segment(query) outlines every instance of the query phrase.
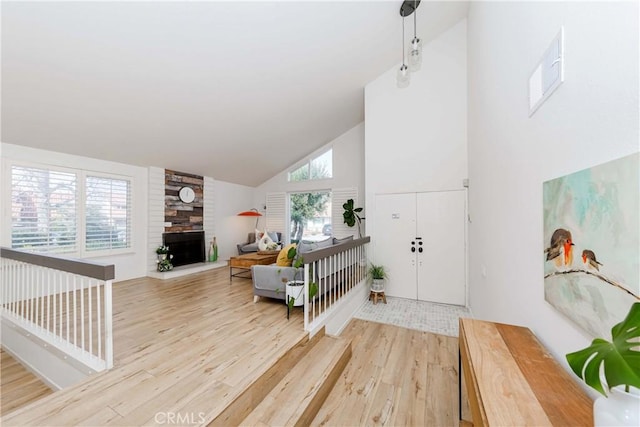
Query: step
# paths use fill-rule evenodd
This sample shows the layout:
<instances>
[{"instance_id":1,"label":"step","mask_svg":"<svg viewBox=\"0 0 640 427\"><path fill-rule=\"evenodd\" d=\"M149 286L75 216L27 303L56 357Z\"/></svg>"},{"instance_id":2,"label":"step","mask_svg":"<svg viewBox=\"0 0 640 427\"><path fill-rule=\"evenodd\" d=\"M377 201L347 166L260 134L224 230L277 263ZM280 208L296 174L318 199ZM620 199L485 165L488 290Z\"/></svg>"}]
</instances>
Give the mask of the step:
<instances>
[{"instance_id":1,"label":"step","mask_svg":"<svg viewBox=\"0 0 640 427\"><path fill-rule=\"evenodd\" d=\"M254 373L253 378L248 384L240 384L235 387L243 389L212 421L208 426L215 427L225 427L233 425L239 425L271 391L274 385L279 383L295 366L299 360L303 359L315 345L319 341L325 336L325 331L323 327L318 333L311 338L307 335L303 338L295 345L289 349L276 361L268 365L264 365L259 368L260 372Z\"/></svg>"},{"instance_id":2,"label":"step","mask_svg":"<svg viewBox=\"0 0 640 427\"><path fill-rule=\"evenodd\" d=\"M329 336L323 336L311 349L308 354L301 359L241 423L241 425L250 426L309 426L351 357L351 341Z\"/></svg>"}]
</instances>

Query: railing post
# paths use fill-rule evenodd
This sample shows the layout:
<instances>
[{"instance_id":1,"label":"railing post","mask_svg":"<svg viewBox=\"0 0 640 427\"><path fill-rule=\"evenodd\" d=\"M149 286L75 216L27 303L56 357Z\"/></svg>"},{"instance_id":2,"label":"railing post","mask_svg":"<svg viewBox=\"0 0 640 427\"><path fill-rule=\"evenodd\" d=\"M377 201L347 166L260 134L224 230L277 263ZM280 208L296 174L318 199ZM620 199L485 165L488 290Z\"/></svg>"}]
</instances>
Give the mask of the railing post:
<instances>
[{"instance_id":1,"label":"railing post","mask_svg":"<svg viewBox=\"0 0 640 427\"><path fill-rule=\"evenodd\" d=\"M308 330L309 320L310 307L309 288L309 264L304 263L304 328L306 332Z\"/></svg>"},{"instance_id":2,"label":"railing post","mask_svg":"<svg viewBox=\"0 0 640 427\"><path fill-rule=\"evenodd\" d=\"M105 358L106 369L109 369L113 367L113 355L112 322L112 280L108 280L104 282L104 316Z\"/></svg>"}]
</instances>

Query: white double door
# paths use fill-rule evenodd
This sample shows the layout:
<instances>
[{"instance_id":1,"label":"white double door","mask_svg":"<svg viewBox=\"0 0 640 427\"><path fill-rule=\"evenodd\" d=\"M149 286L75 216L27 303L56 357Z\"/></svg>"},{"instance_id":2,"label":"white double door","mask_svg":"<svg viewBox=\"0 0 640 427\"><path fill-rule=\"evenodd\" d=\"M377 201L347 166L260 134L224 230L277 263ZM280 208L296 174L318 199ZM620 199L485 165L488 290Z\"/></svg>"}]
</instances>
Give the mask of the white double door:
<instances>
[{"instance_id":1,"label":"white double door","mask_svg":"<svg viewBox=\"0 0 640 427\"><path fill-rule=\"evenodd\" d=\"M385 290L386 295L434 302L461 305L466 304L466 190L435 192L376 195L374 249L376 262L387 267L389 277Z\"/></svg>"}]
</instances>

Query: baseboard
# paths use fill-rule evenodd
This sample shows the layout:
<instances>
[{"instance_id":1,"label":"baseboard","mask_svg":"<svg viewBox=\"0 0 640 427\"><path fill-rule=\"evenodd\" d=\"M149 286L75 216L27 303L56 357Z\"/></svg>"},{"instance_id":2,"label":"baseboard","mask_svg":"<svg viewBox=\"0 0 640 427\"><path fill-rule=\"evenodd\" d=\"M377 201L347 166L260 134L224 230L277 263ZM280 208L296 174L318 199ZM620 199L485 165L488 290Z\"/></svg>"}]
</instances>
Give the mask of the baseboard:
<instances>
[{"instance_id":1,"label":"baseboard","mask_svg":"<svg viewBox=\"0 0 640 427\"><path fill-rule=\"evenodd\" d=\"M175 267L173 270L165 272L152 271L147 273L147 276L163 280L170 279L187 275L197 273L214 269L226 267L228 263L225 261L219 261L215 262L208 262L185 265L186 266Z\"/></svg>"}]
</instances>

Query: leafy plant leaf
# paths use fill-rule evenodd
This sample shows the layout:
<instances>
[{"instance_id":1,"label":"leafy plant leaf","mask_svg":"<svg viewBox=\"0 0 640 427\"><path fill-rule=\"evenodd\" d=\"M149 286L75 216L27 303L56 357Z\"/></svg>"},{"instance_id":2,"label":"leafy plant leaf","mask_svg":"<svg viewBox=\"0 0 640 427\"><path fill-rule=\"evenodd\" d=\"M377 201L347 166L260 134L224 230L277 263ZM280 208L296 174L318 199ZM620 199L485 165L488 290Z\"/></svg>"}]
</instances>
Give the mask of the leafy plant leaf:
<instances>
[{"instance_id":1,"label":"leafy plant leaf","mask_svg":"<svg viewBox=\"0 0 640 427\"><path fill-rule=\"evenodd\" d=\"M344 223L351 227L355 225L356 221L360 224L362 218L357 214L363 210L363 208L354 208L354 199L348 199L346 203L343 204L343 210L344 208L343 217Z\"/></svg>"},{"instance_id":2,"label":"leafy plant leaf","mask_svg":"<svg viewBox=\"0 0 640 427\"><path fill-rule=\"evenodd\" d=\"M311 282L309 285L309 300L311 300L318 292L319 288L317 283L315 282Z\"/></svg>"},{"instance_id":3,"label":"leafy plant leaf","mask_svg":"<svg viewBox=\"0 0 640 427\"><path fill-rule=\"evenodd\" d=\"M585 383L606 396L603 384L600 375L600 367L604 364L604 373L608 389L620 385L627 385L640 388L640 337L640 303L636 302L632 306L626 318L612 328L612 343L600 338L595 338L589 347L566 355L567 360L574 373L586 382Z\"/></svg>"},{"instance_id":4,"label":"leafy plant leaf","mask_svg":"<svg viewBox=\"0 0 640 427\"><path fill-rule=\"evenodd\" d=\"M291 296L289 296L288 303L288 310L290 311L294 308L295 298Z\"/></svg>"}]
</instances>

